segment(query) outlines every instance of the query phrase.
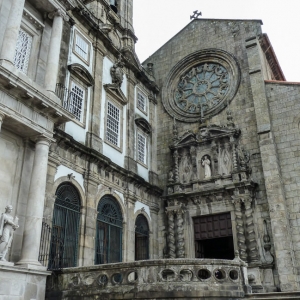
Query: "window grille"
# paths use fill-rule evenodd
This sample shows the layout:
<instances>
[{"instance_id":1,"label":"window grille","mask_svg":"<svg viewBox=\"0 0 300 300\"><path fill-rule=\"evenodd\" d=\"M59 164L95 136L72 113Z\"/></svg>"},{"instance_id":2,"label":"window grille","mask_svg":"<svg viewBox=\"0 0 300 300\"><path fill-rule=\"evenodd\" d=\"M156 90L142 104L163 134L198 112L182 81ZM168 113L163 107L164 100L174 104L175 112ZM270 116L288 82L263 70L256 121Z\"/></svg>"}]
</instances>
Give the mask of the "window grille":
<instances>
[{"instance_id":1,"label":"window grille","mask_svg":"<svg viewBox=\"0 0 300 300\"><path fill-rule=\"evenodd\" d=\"M108 103L107 123L106 134L106 139L111 143L117 146L119 146L119 141L120 121L120 110L115 106L109 102Z\"/></svg>"},{"instance_id":2,"label":"window grille","mask_svg":"<svg viewBox=\"0 0 300 300\"><path fill-rule=\"evenodd\" d=\"M88 60L88 56L89 46L87 42L78 34L76 34L75 41L75 49L76 53L80 56L85 60L87 61Z\"/></svg>"},{"instance_id":3,"label":"window grille","mask_svg":"<svg viewBox=\"0 0 300 300\"><path fill-rule=\"evenodd\" d=\"M104 196L100 201L97 209L98 213L97 217L96 236L96 243L95 264L100 264L118 262L122 262L122 232L123 220L121 210L118 203L113 197L109 196Z\"/></svg>"},{"instance_id":4,"label":"window grille","mask_svg":"<svg viewBox=\"0 0 300 300\"><path fill-rule=\"evenodd\" d=\"M146 110L146 99L143 94L142 95L139 91L137 94L137 107L143 111L145 112Z\"/></svg>"},{"instance_id":5,"label":"window grille","mask_svg":"<svg viewBox=\"0 0 300 300\"><path fill-rule=\"evenodd\" d=\"M25 32L24 30L20 29L17 41L16 49L15 50L14 63L15 67L21 71L26 74L27 72L30 54L32 42L32 36Z\"/></svg>"},{"instance_id":6,"label":"window grille","mask_svg":"<svg viewBox=\"0 0 300 300\"><path fill-rule=\"evenodd\" d=\"M53 215L49 258L48 269L52 270L65 268L68 267L75 267L77 264L78 240L80 216L80 197L75 187L68 183L63 183L57 189Z\"/></svg>"},{"instance_id":7,"label":"window grille","mask_svg":"<svg viewBox=\"0 0 300 300\"><path fill-rule=\"evenodd\" d=\"M141 214L137 216L135 224L135 260L142 260L149 259L149 228L147 220L145 216Z\"/></svg>"},{"instance_id":8,"label":"window grille","mask_svg":"<svg viewBox=\"0 0 300 300\"><path fill-rule=\"evenodd\" d=\"M83 105L84 101L85 93L84 89L83 89L73 82L71 84L71 90L68 107L64 107L67 109L75 116L77 120L82 121L82 115Z\"/></svg>"},{"instance_id":9,"label":"window grille","mask_svg":"<svg viewBox=\"0 0 300 300\"><path fill-rule=\"evenodd\" d=\"M143 162L141 163L146 164L146 137L138 133L137 136L138 140L137 144L138 151L137 156L138 154L138 161Z\"/></svg>"}]
</instances>

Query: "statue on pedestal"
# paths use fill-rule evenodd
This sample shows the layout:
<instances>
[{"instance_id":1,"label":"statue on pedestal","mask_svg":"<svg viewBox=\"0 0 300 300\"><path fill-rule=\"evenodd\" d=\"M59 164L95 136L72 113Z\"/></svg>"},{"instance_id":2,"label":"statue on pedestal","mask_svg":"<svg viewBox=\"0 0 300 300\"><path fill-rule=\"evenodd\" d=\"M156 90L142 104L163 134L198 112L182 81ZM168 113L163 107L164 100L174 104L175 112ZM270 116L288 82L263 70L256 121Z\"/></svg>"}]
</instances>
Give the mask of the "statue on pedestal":
<instances>
[{"instance_id":1,"label":"statue on pedestal","mask_svg":"<svg viewBox=\"0 0 300 300\"><path fill-rule=\"evenodd\" d=\"M12 210L13 209L11 205L7 205L5 208L5 213L2 213L1 217L0 218L0 261L6 261L5 257L9 248L11 245L13 238L13 234L15 230L19 227L18 222L18 217L14 218L11 214Z\"/></svg>"}]
</instances>

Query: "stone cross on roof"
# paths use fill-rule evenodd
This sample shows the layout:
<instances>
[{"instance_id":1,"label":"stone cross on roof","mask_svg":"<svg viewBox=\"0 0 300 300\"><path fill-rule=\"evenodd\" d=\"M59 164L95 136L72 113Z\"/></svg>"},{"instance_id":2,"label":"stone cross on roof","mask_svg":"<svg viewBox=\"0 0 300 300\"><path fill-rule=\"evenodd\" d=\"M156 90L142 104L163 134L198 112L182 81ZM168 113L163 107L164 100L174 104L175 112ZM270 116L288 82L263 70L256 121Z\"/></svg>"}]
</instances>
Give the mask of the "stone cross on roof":
<instances>
[{"instance_id":1,"label":"stone cross on roof","mask_svg":"<svg viewBox=\"0 0 300 300\"><path fill-rule=\"evenodd\" d=\"M192 13L194 14L190 16L190 19L198 19L200 15L201 17L202 13L201 12L197 12L199 11L197 10Z\"/></svg>"}]
</instances>

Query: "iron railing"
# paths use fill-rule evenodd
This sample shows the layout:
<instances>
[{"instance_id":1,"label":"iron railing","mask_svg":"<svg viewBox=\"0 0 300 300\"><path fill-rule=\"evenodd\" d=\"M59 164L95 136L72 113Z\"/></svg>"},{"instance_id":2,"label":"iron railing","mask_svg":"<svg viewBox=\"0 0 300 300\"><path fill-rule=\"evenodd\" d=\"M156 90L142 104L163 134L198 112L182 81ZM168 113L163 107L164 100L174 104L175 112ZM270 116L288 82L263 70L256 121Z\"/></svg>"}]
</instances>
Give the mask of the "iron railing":
<instances>
[{"instance_id":1,"label":"iron railing","mask_svg":"<svg viewBox=\"0 0 300 300\"><path fill-rule=\"evenodd\" d=\"M59 83L57 83L55 93L62 102L62 106L67 110L69 111L69 109L70 97L72 96L72 92L69 91L63 84Z\"/></svg>"},{"instance_id":2,"label":"iron railing","mask_svg":"<svg viewBox=\"0 0 300 300\"><path fill-rule=\"evenodd\" d=\"M43 266L48 267L49 253L50 249L51 231L51 226L45 222L43 221L42 225L41 236L40 244L39 255L38 260Z\"/></svg>"}]
</instances>

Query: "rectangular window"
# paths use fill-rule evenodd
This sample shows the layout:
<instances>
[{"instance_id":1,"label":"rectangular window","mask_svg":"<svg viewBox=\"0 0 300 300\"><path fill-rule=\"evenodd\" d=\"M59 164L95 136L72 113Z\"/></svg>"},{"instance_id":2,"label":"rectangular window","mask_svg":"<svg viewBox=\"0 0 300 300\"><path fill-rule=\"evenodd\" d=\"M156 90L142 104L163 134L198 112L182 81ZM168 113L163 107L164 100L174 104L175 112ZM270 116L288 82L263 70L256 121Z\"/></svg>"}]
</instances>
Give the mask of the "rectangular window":
<instances>
[{"instance_id":1,"label":"rectangular window","mask_svg":"<svg viewBox=\"0 0 300 300\"><path fill-rule=\"evenodd\" d=\"M75 83L73 82L71 82L71 92L69 98L69 105L68 109L66 106L65 108L69 111L75 116L77 120L82 122L82 114L84 102L85 94L85 90Z\"/></svg>"},{"instance_id":2,"label":"rectangular window","mask_svg":"<svg viewBox=\"0 0 300 300\"><path fill-rule=\"evenodd\" d=\"M28 34L28 33L21 29L20 28L17 41L16 50L15 48L14 64L17 69L26 74L27 72L32 42L32 36Z\"/></svg>"},{"instance_id":3,"label":"rectangular window","mask_svg":"<svg viewBox=\"0 0 300 300\"><path fill-rule=\"evenodd\" d=\"M146 164L146 137L138 133L137 136L137 160L142 163L145 164Z\"/></svg>"},{"instance_id":4,"label":"rectangular window","mask_svg":"<svg viewBox=\"0 0 300 300\"><path fill-rule=\"evenodd\" d=\"M73 50L79 57L87 63L89 63L89 58L90 44L79 32L75 31L74 41Z\"/></svg>"},{"instance_id":5,"label":"rectangular window","mask_svg":"<svg viewBox=\"0 0 300 300\"><path fill-rule=\"evenodd\" d=\"M120 109L113 105L112 103L108 102L107 111L107 115L106 134L106 139L111 143L119 147L120 127Z\"/></svg>"},{"instance_id":6,"label":"rectangular window","mask_svg":"<svg viewBox=\"0 0 300 300\"><path fill-rule=\"evenodd\" d=\"M137 95L137 107L144 112L146 112L146 98L142 93L138 92Z\"/></svg>"}]
</instances>

